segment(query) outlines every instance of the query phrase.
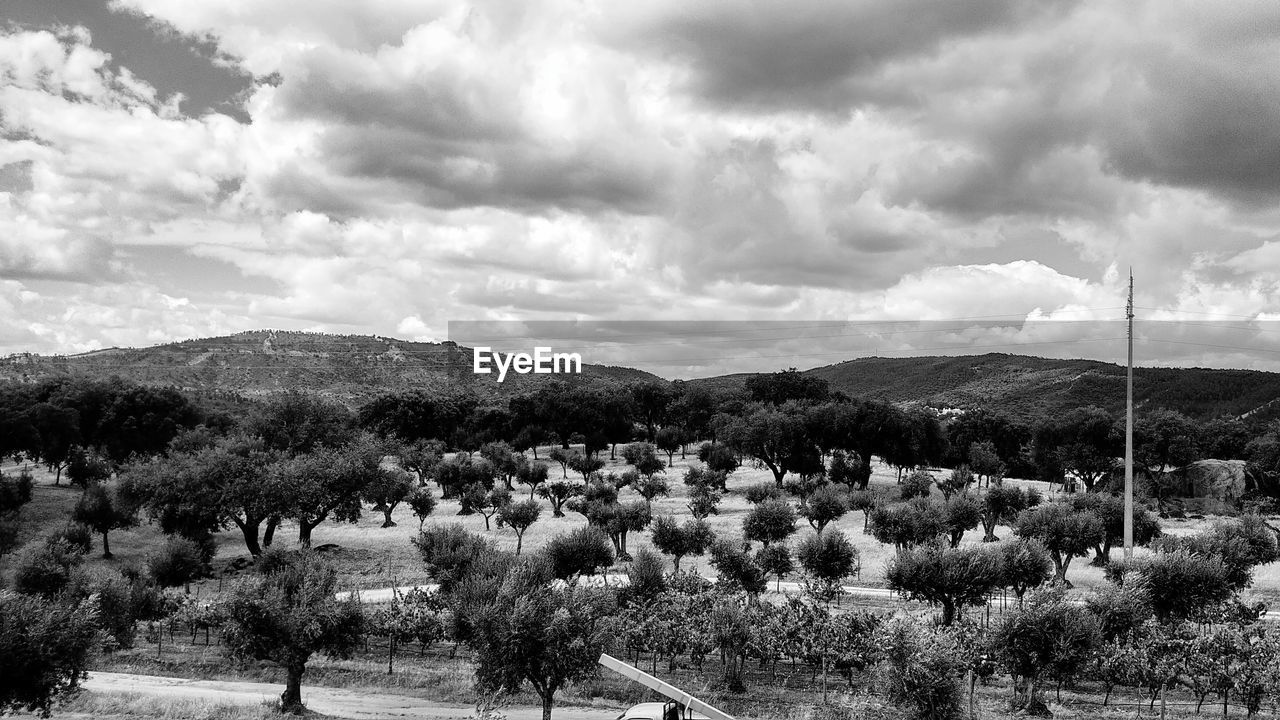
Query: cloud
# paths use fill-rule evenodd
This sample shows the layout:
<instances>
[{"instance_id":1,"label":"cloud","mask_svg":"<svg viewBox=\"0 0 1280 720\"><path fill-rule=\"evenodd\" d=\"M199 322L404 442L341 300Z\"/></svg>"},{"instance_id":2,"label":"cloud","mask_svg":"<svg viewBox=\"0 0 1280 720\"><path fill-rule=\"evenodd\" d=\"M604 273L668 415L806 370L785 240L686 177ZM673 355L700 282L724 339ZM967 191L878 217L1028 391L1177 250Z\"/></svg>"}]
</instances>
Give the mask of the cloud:
<instances>
[{"instance_id":1,"label":"cloud","mask_svg":"<svg viewBox=\"0 0 1280 720\"><path fill-rule=\"evenodd\" d=\"M198 327L187 313L216 307L226 325L306 326L424 337L456 319L643 318L854 319L1072 313L1120 303L1122 270L1134 264L1144 305L1189 310L1196 304L1237 313L1276 308L1274 245L1280 230L1274 58L1278 12L1271 4L1148 1L1126 4L907 1L653 3L623 9L552 0L523 3L373 0L369 3L119 0L112 7L142 14L256 78L237 114L183 115L180 91L161 90L94 44L93 27L0 34L0 274L34 296L9 342L77 346L115 342L110 305L132 291L176 319L170 334Z\"/></svg>"}]
</instances>

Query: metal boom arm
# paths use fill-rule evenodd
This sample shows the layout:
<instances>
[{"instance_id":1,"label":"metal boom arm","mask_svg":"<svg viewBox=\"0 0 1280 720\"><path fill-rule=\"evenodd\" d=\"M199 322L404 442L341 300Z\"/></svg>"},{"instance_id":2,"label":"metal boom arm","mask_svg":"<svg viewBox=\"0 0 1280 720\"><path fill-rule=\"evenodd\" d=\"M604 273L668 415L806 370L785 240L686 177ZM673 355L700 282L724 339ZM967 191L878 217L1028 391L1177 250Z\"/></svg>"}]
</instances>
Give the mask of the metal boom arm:
<instances>
[{"instance_id":1,"label":"metal boom arm","mask_svg":"<svg viewBox=\"0 0 1280 720\"><path fill-rule=\"evenodd\" d=\"M607 654L602 654L599 660L599 664L625 677L660 693L684 706L697 711L715 720L735 720L733 717L703 702L683 691L631 665L617 659Z\"/></svg>"}]
</instances>

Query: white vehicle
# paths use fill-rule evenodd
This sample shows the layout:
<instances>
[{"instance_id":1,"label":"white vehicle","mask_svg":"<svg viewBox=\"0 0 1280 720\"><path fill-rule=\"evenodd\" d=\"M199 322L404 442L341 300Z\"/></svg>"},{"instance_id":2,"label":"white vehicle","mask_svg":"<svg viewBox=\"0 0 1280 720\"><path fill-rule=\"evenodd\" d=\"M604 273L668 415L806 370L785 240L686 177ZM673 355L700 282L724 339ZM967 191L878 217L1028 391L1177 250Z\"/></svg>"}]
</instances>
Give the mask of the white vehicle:
<instances>
[{"instance_id":1,"label":"white vehicle","mask_svg":"<svg viewBox=\"0 0 1280 720\"><path fill-rule=\"evenodd\" d=\"M634 706L618 716L617 720L711 720L706 715L684 708L673 700L664 702L646 702Z\"/></svg>"}]
</instances>

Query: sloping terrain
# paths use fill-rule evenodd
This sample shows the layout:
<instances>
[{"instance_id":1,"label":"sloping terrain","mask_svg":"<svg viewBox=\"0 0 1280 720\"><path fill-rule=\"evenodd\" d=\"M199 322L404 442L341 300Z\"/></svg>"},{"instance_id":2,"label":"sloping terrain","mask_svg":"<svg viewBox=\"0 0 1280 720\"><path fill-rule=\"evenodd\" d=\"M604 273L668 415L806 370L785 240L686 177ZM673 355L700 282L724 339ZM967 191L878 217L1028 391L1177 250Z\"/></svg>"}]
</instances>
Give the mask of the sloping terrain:
<instances>
[{"instance_id":1,"label":"sloping terrain","mask_svg":"<svg viewBox=\"0 0 1280 720\"><path fill-rule=\"evenodd\" d=\"M919 403L941 408L963 408L983 404L1018 418L1037 418L1079 406L1096 405L1113 412L1122 412L1125 400L1125 368L1120 365L1089 360L1061 360L995 353L971 356L896 358L862 358L804 371L828 381L831 387L853 397L901 403ZM1135 367L1135 405L1139 407L1165 407L1179 410L1195 418L1206 419L1219 416L1270 415L1280 410L1280 374L1263 371ZM719 387L741 385L749 375L742 374L696 381Z\"/></svg>"},{"instance_id":2,"label":"sloping terrain","mask_svg":"<svg viewBox=\"0 0 1280 720\"><path fill-rule=\"evenodd\" d=\"M116 376L145 385L174 387L192 391L218 391L249 397L295 388L358 402L388 390L419 389L431 391L468 390L482 397L504 396L551 376L508 373L503 383L497 382L497 374L474 375L471 349L451 343L414 342L383 337L262 330L221 337L190 340L141 349L110 349L70 356L17 355L0 361L0 378L27 380L59 375ZM582 377L623 383L658 378L637 369L583 364Z\"/></svg>"}]
</instances>

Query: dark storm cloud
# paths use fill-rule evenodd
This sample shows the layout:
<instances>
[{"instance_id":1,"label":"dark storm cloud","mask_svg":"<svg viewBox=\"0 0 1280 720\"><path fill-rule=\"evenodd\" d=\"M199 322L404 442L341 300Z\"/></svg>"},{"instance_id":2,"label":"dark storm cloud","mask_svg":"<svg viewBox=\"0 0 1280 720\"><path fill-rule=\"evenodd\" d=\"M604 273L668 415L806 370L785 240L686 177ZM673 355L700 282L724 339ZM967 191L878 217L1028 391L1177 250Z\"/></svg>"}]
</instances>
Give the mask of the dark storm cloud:
<instances>
[{"instance_id":1,"label":"dark storm cloud","mask_svg":"<svg viewBox=\"0 0 1280 720\"><path fill-rule=\"evenodd\" d=\"M214 39L179 33L169 25L138 13L122 10L105 0L98 2L51 2L47 0L6 0L2 19L21 28L46 29L59 26L83 26L91 29L94 46L110 54L113 68L126 67L165 96L180 92L184 98L180 108L190 116L212 111L230 115L241 121L249 120L242 106L243 97L252 86L252 78L218 50Z\"/></svg>"},{"instance_id":2,"label":"dark storm cloud","mask_svg":"<svg viewBox=\"0 0 1280 720\"><path fill-rule=\"evenodd\" d=\"M850 2L803 1L778 4L734 2L680 3L670 14L642 27L635 39L688 60L694 73L696 91L717 104L780 110L816 109L839 112L860 103L855 91L860 78L897 59L929 53L950 39L1010 29L1042 14L1048 8L1075 4L1071 2L1028 3L1017 0L976 0L968 3L949 0L857 0Z\"/></svg>"},{"instance_id":3,"label":"dark storm cloud","mask_svg":"<svg viewBox=\"0 0 1280 720\"><path fill-rule=\"evenodd\" d=\"M1273 199L1280 190L1280 61L1253 67L1223 64L1213 54L1193 57L1152 57L1146 65L1141 91L1117 98L1116 122L1102 128L1108 155L1116 172L1132 177L1173 185L1203 189L1245 201Z\"/></svg>"}]
</instances>

